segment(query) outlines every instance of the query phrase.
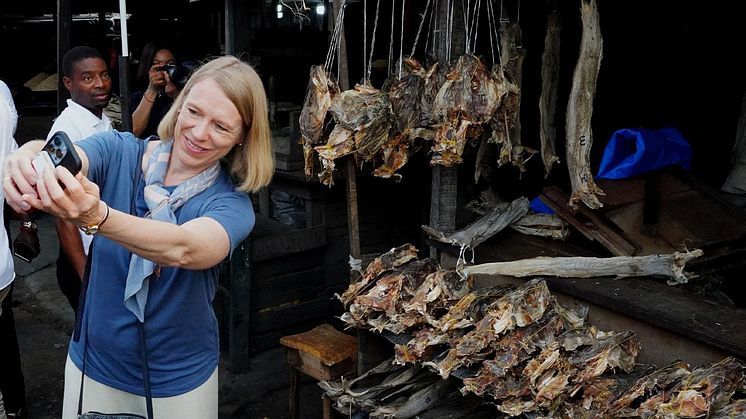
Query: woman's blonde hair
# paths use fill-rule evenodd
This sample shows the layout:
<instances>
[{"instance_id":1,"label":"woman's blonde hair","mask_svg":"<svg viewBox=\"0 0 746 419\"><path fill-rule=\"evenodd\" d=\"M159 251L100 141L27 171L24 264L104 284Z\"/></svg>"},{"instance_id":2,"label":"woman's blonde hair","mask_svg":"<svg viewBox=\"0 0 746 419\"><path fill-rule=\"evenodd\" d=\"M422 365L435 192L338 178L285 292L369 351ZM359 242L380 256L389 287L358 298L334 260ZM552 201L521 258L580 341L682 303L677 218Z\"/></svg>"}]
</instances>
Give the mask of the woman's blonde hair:
<instances>
[{"instance_id":1,"label":"woman's blonde hair","mask_svg":"<svg viewBox=\"0 0 746 419\"><path fill-rule=\"evenodd\" d=\"M270 183L274 172L275 163L268 117L267 99L261 79L250 65L232 56L223 56L207 62L194 72L158 126L158 134L161 139L168 140L173 139L176 124L180 110L192 87L202 80L211 79L217 83L228 98L236 107L244 123L244 140L226 156L232 174L239 179L238 189L245 192L254 192Z\"/></svg>"}]
</instances>

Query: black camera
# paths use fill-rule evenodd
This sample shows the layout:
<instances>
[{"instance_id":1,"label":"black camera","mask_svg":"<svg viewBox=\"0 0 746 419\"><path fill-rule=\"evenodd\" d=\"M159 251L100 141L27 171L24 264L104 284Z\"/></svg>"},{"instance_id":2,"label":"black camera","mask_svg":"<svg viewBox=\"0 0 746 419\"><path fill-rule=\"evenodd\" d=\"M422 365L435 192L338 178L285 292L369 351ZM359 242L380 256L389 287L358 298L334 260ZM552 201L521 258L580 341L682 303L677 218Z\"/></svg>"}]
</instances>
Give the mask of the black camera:
<instances>
[{"instance_id":1,"label":"black camera","mask_svg":"<svg viewBox=\"0 0 746 419\"><path fill-rule=\"evenodd\" d=\"M184 87L188 80L191 74L191 70L184 66L173 64L168 64L154 68L157 71L163 71L167 73L172 83L180 90Z\"/></svg>"}]
</instances>

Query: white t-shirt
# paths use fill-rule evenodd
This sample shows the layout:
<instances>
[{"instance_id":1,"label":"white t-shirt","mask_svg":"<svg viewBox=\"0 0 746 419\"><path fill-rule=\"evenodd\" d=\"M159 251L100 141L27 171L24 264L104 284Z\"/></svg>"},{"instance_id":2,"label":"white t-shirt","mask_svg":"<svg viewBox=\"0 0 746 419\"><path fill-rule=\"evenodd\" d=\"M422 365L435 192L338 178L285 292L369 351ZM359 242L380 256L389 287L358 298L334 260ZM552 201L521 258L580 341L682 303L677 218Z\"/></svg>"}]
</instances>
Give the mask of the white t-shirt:
<instances>
[{"instance_id":1,"label":"white t-shirt","mask_svg":"<svg viewBox=\"0 0 746 419\"><path fill-rule=\"evenodd\" d=\"M99 118L87 109L68 98L67 106L54 122L47 137L47 141L56 131L63 131L67 134L71 141L76 142L97 133L108 131L112 130L112 124L108 117L103 112L101 118ZM87 235L81 232L81 236L85 253L87 255L93 236Z\"/></svg>"},{"instance_id":2,"label":"white t-shirt","mask_svg":"<svg viewBox=\"0 0 746 419\"><path fill-rule=\"evenodd\" d=\"M17 145L13 137L11 122L11 112L7 104L4 100L0 100L0 160L4 160L4 158L17 149ZM5 288L14 280L15 276L13 260L10 250L6 232L2 231L0 235L0 290ZM0 225L4 225L4 215L2 209L0 209ZM0 198L4 199L4 194L0 187Z\"/></svg>"},{"instance_id":3,"label":"white t-shirt","mask_svg":"<svg viewBox=\"0 0 746 419\"><path fill-rule=\"evenodd\" d=\"M16 129L17 125L18 116L16 108L10 90L4 82L0 80L0 95L5 101L8 106L10 114L10 122L12 129L10 134L15 134Z\"/></svg>"}]
</instances>

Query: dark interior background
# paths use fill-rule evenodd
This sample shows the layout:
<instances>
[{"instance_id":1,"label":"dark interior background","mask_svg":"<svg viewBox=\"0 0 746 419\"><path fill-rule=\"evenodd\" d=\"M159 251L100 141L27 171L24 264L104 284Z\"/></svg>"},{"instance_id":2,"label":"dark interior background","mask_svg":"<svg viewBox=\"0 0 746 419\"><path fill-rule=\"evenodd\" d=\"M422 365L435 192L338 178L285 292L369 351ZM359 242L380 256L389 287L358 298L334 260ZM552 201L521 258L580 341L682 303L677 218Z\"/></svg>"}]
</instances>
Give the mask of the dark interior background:
<instances>
[{"instance_id":1,"label":"dark interior background","mask_svg":"<svg viewBox=\"0 0 746 419\"><path fill-rule=\"evenodd\" d=\"M604 55L598 81L593 118L593 162L595 171L606 140L619 128L674 126L680 130L693 146L695 175L715 188L721 186L729 169L745 82L743 67L738 64L745 37L741 2L716 1L705 4L688 1L599 1L600 19L604 40ZM303 104L310 65L323 63L328 45L327 17L314 14L315 2L308 1L307 19L300 21L285 7L283 19L276 18L276 0L250 1L247 10L250 29L243 57L253 63L261 74L272 101ZM129 45L134 66L143 45L150 39L161 38L173 43L180 59L200 60L223 52L225 4L219 0L160 0L155 2L129 1ZM561 2L508 0L494 3L496 9L515 20L519 4L525 54L521 116L525 144L538 147L538 119L539 77L547 13L554 7L559 7L563 21L561 48L562 59L557 150L562 150L564 111L580 40L580 17L578 0ZM55 0L4 2L0 8L0 78L17 88L40 71L54 73L56 51ZM110 18L102 25L96 15L118 12L118 1L73 1L73 15L91 13L91 19L73 21L72 45L87 44L104 50L120 51L119 23ZM346 35L351 85L363 78L363 4L368 4L367 47L368 52L376 13L376 1L351 1L346 8ZM401 12L399 1L394 11L395 23L391 29L391 1L380 5L371 79L380 88L386 72L390 48L398 59ZM507 199L516 194L536 193L545 182L566 182L564 166L544 181L539 156L529 162L529 170L520 176L514 168L499 168L497 186ZM427 0L410 0L404 4L404 54L411 49ZM21 116L42 113L57 114L49 94L30 95L21 88L16 100ZM475 52L491 65L486 13L481 13ZM423 60L428 28L426 22L415 56ZM465 156L468 164L472 151L468 149Z\"/></svg>"}]
</instances>

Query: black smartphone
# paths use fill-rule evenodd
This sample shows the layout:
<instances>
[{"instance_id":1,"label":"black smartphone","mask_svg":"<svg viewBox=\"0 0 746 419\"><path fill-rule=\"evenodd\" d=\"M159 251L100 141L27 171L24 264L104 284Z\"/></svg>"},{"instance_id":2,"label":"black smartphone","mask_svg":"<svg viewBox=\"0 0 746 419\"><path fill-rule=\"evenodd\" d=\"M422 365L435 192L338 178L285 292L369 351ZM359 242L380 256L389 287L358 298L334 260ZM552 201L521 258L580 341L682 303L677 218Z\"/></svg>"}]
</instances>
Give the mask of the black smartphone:
<instances>
[{"instance_id":1,"label":"black smartphone","mask_svg":"<svg viewBox=\"0 0 746 419\"><path fill-rule=\"evenodd\" d=\"M66 133L62 131L57 131L52 135L43 148L32 161L33 166L37 172L42 172L49 164L53 167L62 166L68 169L74 176L82 169L82 161L77 153L73 144Z\"/></svg>"}]
</instances>

